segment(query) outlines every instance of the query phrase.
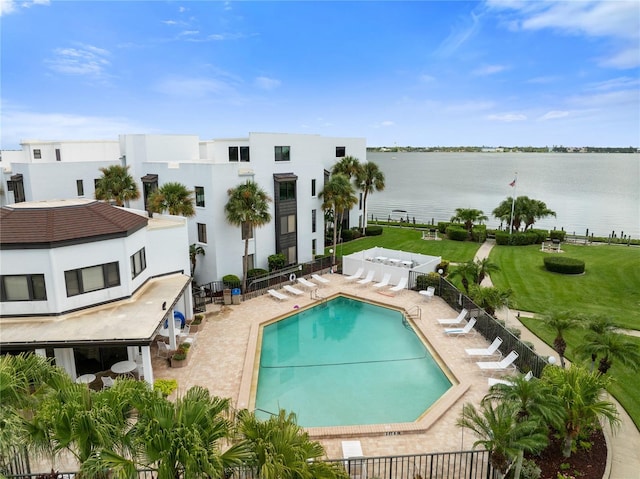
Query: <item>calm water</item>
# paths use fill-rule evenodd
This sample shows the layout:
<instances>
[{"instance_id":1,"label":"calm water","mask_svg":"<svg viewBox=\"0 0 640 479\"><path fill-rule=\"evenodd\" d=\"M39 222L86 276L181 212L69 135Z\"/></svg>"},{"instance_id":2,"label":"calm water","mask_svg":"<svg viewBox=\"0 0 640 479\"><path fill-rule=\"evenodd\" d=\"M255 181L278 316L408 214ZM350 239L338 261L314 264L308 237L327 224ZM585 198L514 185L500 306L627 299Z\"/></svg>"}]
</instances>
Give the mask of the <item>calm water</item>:
<instances>
[{"instance_id":1,"label":"calm water","mask_svg":"<svg viewBox=\"0 0 640 479\"><path fill-rule=\"evenodd\" d=\"M482 210L489 218L488 225L497 228L500 223L490 214L502 201L515 193L509 185L517 171L518 179L515 194L541 200L558 215L538 222L533 226L546 229L563 228L569 232L584 235L587 228L597 236L607 236L614 230L618 236L622 232L635 238L640 237L640 154L468 153L367 153L367 159L378 164L387 178L385 191L372 193L368 200L368 218L387 219L394 209L406 210L410 218L415 217L417 222L448 221L453 215L456 208L473 208Z\"/></svg>"},{"instance_id":2,"label":"calm water","mask_svg":"<svg viewBox=\"0 0 640 479\"><path fill-rule=\"evenodd\" d=\"M346 298L337 298L264 328L256 402L256 408L273 412L283 408L297 414L299 424L307 427L320 426L387 423L414 421L452 385L412 329L404 323L402 314L397 311ZM257 416L266 417L263 412L256 411Z\"/></svg>"}]
</instances>

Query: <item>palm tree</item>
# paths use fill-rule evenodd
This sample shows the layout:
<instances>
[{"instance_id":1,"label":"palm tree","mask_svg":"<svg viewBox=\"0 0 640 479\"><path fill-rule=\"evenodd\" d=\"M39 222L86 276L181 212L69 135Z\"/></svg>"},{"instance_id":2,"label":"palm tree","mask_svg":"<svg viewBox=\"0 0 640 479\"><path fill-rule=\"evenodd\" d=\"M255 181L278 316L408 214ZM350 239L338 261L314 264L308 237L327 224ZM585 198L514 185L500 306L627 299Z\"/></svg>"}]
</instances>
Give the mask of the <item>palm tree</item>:
<instances>
[{"instance_id":1,"label":"palm tree","mask_svg":"<svg viewBox=\"0 0 640 479\"><path fill-rule=\"evenodd\" d=\"M451 219L452 222L460 222L464 223L465 228L468 232L470 238L471 236L474 223L488 220L488 216L484 215L483 211L477 209L457 208L455 211L455 214Z\"/></svg>"},{"instance_id":2,"label":"palm tree","mask_svg":"<svg viewBox=\"0 0 640 479\"><path fill-rule=\"evenodd\" d=\"M575 439L586 429L599 426L601 420L605 420L614 428L620 421L618 413L614 404L601 398L610 381L609 377L596 373L590 372L584 368L574 365L567 369L552 367L546 367L543 372L542 379L550 385L552 394L559 399L564 410L564 422L560 431L564 434L563 447L563 453L564 457L570 457Z\"/></svg>"},{"instance_id":3,"label":"palm tree","mask_svg":"<svg viewBox=\"0 0 640 479\"><path fill-rule=\"evenodd\" d=\"M634 341L623 334L608 330L601 333L590 332L585 335L584 342L579 345L575 350L576 355L580 357L591 357L593 363L598 356L600 356L598 371L602 374L606 374L612 365L614 360L635 371L640 368L640 350Z\"/></svg>"},{"instance_id":4,"label":"palm tree","mask_svg":"<svg viewBox=\"0 0 640 479\"><path fill-rule=\"evenodd\" d=\"M114 165L108 167L104 167L99 169L102 173L102 177L98 179L96 183L95 194L96 199L109 202L113 201L119 206L124 206L126 201L139 199L140 195L138 187L134 180L128 172L128 166Z\"/></svg>"},{"instance_id":5,"label":"palm tree","mask_svg":"<svg viewBox=\"0 0 640 479\"><path fill-rule=\"evenodd\" d=\"M152 192L148 198L149 211L159 213L167 211L171 215L190 217L195 215L194 199L192 191L188 190L186 186L178 182L168 182Z\"/></svg>"},{"instance_id":6,"label":"palm tree","mask_svg":"<svg viewBox=\"0 0 640 479\"><path fill-rule=\"evenodd\" d=\"M478 268L478 264L473 261L469 261L464 263L459 264L449 275L450 278L460 277L461 282L468 296L469 290L471 284L475 284L477 281L479 271Z\"/></svg>"},{"instance_id":7,"label":"palm tree","mask_svg":"<svg viewBox=\"0 0 640 479\"><path fill-rule=\"evenodd\" d=\"M385 178L384 174L375 163L370 161L364 163L356 173L356 182L359 188L364 192L363 203L363 220L362 231L364 235L367 224L367 207L366 209L368 195L376 191L383 191L385 187Z\"/></svg>"},{"instance_id":8,"label":"palm tree","mask_svg":"<svg viewBox=\"0 0 640 479\"><path fill-rule=\"evenodd\" d=\"M489 258L483 258L476 261L478 267L478 271L476 280L476 284L480 285L488 273L489 274L495 272L500 271L500 267L496 264L492 262Z\"/></svg>"},{"instance_id":9,"label":"palm tree","mask_svg":"<svg viewBox=\"0 0 640 479\"><path fill-rule=\"evenodd\" d=\"M558 353L560 361L561 367L564 368L565 364L564 356L567 345L563 336L566 331L579 327L578 319L572 315L572 313L565 311L560 312L554 312L546 315L544 321L548 327L554 331L556 335L554 339L553 346L554 350Z\"/></svg>"},{"instance_id":10,"label":"palm tree","mask_svg":"<svg viewBox=\"0 0 640 479\"><path fill-rule=\"evenodd\" d=\"M615 329L615 325L610 317L601 315L588 317L586 319L585 327L588 331L585 336L585 341L590 342L592 335L601 335L608 331L612 331ZM597 359L597 353L594 351L591 352L591 365L590 367L591 371L595 370L595 363ZM580 356L584 356L584 351L579 351L576 347L576 353Z\"/></svg>"},{"instance_id":11,"label":"palm tree","mask_svg":"<svg viewBox=\"0 0 640 479\"><path fill-rule=\"evenodd\" d=\"M472 447L482 446L491 452L490 460L493 467L502 478L522 451L539 451L546 446L547 440L539 421L529 418L517 418L519 406L511 402L499 402L495 407L491 401L484 401L478 410L471 404L464 404L461 417L457 421L458 426L471 429L479 438Z\"/></svg>"},{"instance_id":12,"label":"palm tree","mask_svg":"<svg viewBox=\"0 0 640 479\"><path fill-rule=\"evenodd\" d=\"M523 218L525 225L525 231L530 227L538 220L550 216L556 216L556 213L548 208L545 203L539 200L531 199L525 197L525 205L523 208Z\"/></svg>"},{"instance_id":13,"label":"palm tree","mask_svg":"<svg viewBox=\"0 0 640 479\"><path fill-rule=\"evenodd\" d=\"M191 275L193 278L195 270L197 259L197 255L205 256L205 251L203 247L198 245L195 243L190 245L189 250L189 254L191 266Z\"/></svg>"},{"instance_id":14,"label":"palm tree","mask_svg":"<svg viewBox=\"0 0 640 479\"><path fill-rule=\"evenodd\" d=\"M484 287L477 285L472 285L469 294L475 304L486 311L489 315L494 316L497 310L503 307L507 307L510 299L513 293L511 289L504 290L497 287Z\"/></svg>"},{"instance_id":15,"label":"palm tree","mask_svg":"<svg viewBox=\"0 0 640 479\"><path fill-rule=\"evenodd\" d=\"M225 206L225 212L227 221L231 224L240 227L248 227L250 231L267 224L271 221L271 215L269 212L269 204L272 200L262 188L255 182L248 180L247 182L236 187L228 190L228 201ZM246 291L246 286L248 263L249 235L246 234L243 261L242 292Z\"/></svg>"},{"instance_id":16,"label":"palm tree","mask_svg":"<svg viewBox=\"0 0 640 479\"><path fill-rule=\"evenodd\" d=\"M326 454L321 444L315 441L311 441L307 432L297 424L295 413L288 414L283 410L263 421L257 419L253 413L243 410L238 414L240 435L247 443L254 456L253 463L259 472L259 477L263 479L332 478L346 477L343 469L322 461L315 461Z\"/></svg>"},{"instance_id":17,"label":"palm tree","mask_svg":"<svg viewBox=\"0 0 640 479\"><path fill-rule=\"evenodd\" d=\"M515 203L511 196L501 202L498 207L495 208L492 213L495 217L503 221L508 225L511 218L514 232L518 230L523 222L525 223L525 231L533 225L536 220L549 216L556 216L556 213L549 209L544 202L537 200L528 198L527 196L520 196L515 199ZM512 206L513 204L513 217L511 216Z\"/></svg>"},{"instance_id":18,"label":"palm tree","mask_svg":"<svg viewBox=\"0 0 640 479\"><path fill-rule=\"evenodd\" d=\"M354 188L345 174L337 173L332 175L319 194L319 198L323 199L322 207L325 211L329 210L333 211L334 220L333 237L333 245L332 264L335 263L336 246L338 235L338 225L342 225L342 217L345 210L350 210L358 201L355 195Z\"/></svg>"},{"instance_id":19,"label":"palm tree","mask_svg":"<svg viewBox=\"0 0 640 479\"><path fill-rule=\"evenodd\" d=\"M358 159L354 157L350 156L345 156L335 163L331 171L331 175L338 174L343 174L350 180L357 177L361 169L361 165Z\"/></svg>"}]
</instances>

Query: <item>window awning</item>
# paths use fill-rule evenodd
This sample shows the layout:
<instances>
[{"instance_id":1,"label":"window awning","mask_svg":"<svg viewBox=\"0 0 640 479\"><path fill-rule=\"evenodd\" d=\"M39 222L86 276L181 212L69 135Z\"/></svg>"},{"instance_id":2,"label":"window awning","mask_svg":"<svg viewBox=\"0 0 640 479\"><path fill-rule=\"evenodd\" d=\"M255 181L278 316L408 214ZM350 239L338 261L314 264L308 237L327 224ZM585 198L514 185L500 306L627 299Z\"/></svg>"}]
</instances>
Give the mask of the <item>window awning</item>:
<instances>
[{"instance_id":1,"label":"window awning","mask_svg":"<svg viewBox=\"0 0 640 479\"><path fill-rule=\"evenodd\" d=\"M141 181L144 182L153 183L158 181L158 175L156 174L147 174L141 178Z\"/></svg>"},{"instance_id":2,"label":"window awning","mask_svg":"<svg viewBox=\"0 0 640 479\"><path fill-rule=\"evenodd\" d=\"M280 173L278 174L274 174L274 180L278 182L287 181L296 181L299 177L293 173Z\"/></svg>"}]
</instances>

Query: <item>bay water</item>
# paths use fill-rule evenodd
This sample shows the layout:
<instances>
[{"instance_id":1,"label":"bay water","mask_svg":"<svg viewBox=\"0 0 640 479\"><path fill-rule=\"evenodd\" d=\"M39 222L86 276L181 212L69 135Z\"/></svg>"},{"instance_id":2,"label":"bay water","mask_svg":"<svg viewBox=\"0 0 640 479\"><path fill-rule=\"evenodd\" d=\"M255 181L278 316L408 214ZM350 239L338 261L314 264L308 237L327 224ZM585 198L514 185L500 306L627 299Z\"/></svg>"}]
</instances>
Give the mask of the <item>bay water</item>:
<instances>
[{"instance_id":1,"label":"bay water","mask_svg":"<svg viewBox=\"0 0 640 479\"><path fill-rule=\"evenodd\" d=\"M614 232L619 237L623 234L636 239L640 237L640 154L556 153L461 153L367 152L367 160L375 162L384 173L386 186L383 191L370 193L367 203L367 218L399 220L400 216L421 223L449 221L457 208L472 208L482 210L489 219L486 223L489 227L498 228L501 222L492 216L492 212L507 196L524 196L545 202L548 208L556 212L556 217L547 217L536 222L533 227L544 229L563 229L570 234L584 235L588 229L590 235L606 237ZM509 186L518 174L515 186Z\"/></svg>"}]
</instances>

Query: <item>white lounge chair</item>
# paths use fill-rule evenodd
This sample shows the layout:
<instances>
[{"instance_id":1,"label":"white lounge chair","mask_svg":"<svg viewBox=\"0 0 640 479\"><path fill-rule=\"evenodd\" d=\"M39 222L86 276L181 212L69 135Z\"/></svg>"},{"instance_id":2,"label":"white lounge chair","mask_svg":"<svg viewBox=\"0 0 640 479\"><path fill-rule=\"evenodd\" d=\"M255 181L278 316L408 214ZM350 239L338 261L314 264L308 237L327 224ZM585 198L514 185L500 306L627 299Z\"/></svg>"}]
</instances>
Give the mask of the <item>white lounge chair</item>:
<instances>
[{"instance_id":1,"label":"white lounge chair","mask_svg":"<svg viewBox=\"0 0 640 479\"><path fill-rule=\"evenodd\" d=\"M308 288L313 288L317 287L317 284L313 283L314 282L309 281L302 277L296 279L302 285Z\"/></svg>"},{"instance_id":2,"label":"white lounge chair","mask_svg":"<svg viewBox=\"0 0 640 479\"><path fill-rule=\"evenodd\" d=\"M434 297L435 293L435 287L433 286L429 286L426 290L422 290L418 293L424 296L426 301L429 301Z\"/></svg>"},{"instance_id":3,"label":"white lounge chair","mask_svg":"<svg viewBox=\"0 0 640 479\"><path fill-rule=\"evenodd\" d=\"M396 292L402 291L402 290L406 288L408 282L408 278L406 277L402 277L397 285L389 289L389 291Z\"/></svg>"},{"instance_id":4,"label":"white lounge chair","mask_svg":"<svg viewBox=\"0 0 640 479\"><path fill-rule=\"evenodd\" d=\"M511 386L515 383L511 380L502 379L494 378L488 378L488 383L489 387L491 387L497 384L503 384L509 386ZM532 379L533 375L532 371L529 371L524 377L525 382L526 381L530 381Z\"/></svg>"},{"instance_id":5,"label":"white lounge chair","mask_svg":"<svg viewBox=\"0 0 640 479\"><path fill-rule=\"evenodd\" d=\"M440 324L445 325L457 325L461 323L465 318L468 312L467 310L463 308L455 319L439 319L437 320Z\"/></svg>"},{"instance_id":6,"label":"white lounge chair","mask_svg":"<svg viewBox=\"0 0 640 479\"><path fill-rule=\"evenodd\" d=\"M327 284L331 281L317 274L312 274L311 277L318 282L323 284Z\"/></svg>"},{"instance_id":7,"label":"white lounge chair","mask_svg":"<svg viewBox=\"0 0 640 479\"><path fill-rule=\"evenodd\" d=\"M357 281L358 284L364 285L369 283L373 281L373 278L375 274L375 270L369 270L366 277L363 279Z\"/></svg>"},{"instance_id":8,"label":"white lounge chair","mask_svg":"<svg viewBox=\"0 0 640 479\"><path fill-rule=\"evenodd\" d=\"M514 361L518 358L519 354L515 351L511 351L508 355L499 362L495 361L480 362L476 362L479 368L485 371L504 371L508 369L515 369Z\"/></svg>"},{"instance_id":9,"label":"white lounge chair","mask_svg":"<svg viewBox=\"0 0 640 479\"><path fill-rule=\"evenodd\" d=\"M273 289L271 289L267 291L272 297L281 301L282 300L288 300L289 298L289 296L279 292Z\"/></svg>"},{"instance_id":10,"label":"white lounge chair","mask_svg":"<svg viewBox=\"0 0 640 479\"><path fill-rule=\"evenodd\" d=\"M385 274L381 282L377 283L372 286L375 288L379 288L384 287L388 285L391 278L391 274Z\"/></svg>"},{"instance_id":11,"label":"white lounge chair","mask_svg":"<svg viewBox=\"0 0 640 479\"><path fill-rule=\"evenodd\" d=\"M350 281L352 280L359 279L362 277L364 270L364 268L359 268L354 274L346 277L345 279Z\"/></svg>"},{"instance_id":12,"label":"white lounge chair","mask_svg":"<svg viewBox=\"0 0 640 479\"><path fill-rule=\"evenodd\" d=\"M366 479L367 475L366 470L366 461L363 456L361 444L360 440L348 440L342 442L343 458L345 459L344 464L348 475L353 479Z\"/></svg>"},{"instance_id":13,"label":"white lounge chair","mask_svg":"<svg viewBox=\"0 0 640 479\"><path fill-rule=\"evenodd\" d=\"M295 295L303 295L304 293L303 291L294 287L290 285L284 285L283 288L287 291Z\"/></svg>"},{"instance_id":14,"label":"white lounge chair","mask_svg":"<svg viewBox=\"0 0 640 479\"><path fill-rule=\"evenodd\" d=\"M499 352L499 347L503 341L501 337L496 337L488 348L469 348L464 351L470 356L491 356L495 354L501 355L500 350Z\"/></svg>"},{"instance_id":15,"label":"white lounge chair","mask_svg":"<svg viewBox=\"0 0 640 479\"><path fill-rule=\"evenodd\" d=\"M445 327L444 332L449 335L455 335L459 336L468 334L473 328L476 322L476 318L471 318L464 328L446 328Z\"/></svg>"}]
</instances>

